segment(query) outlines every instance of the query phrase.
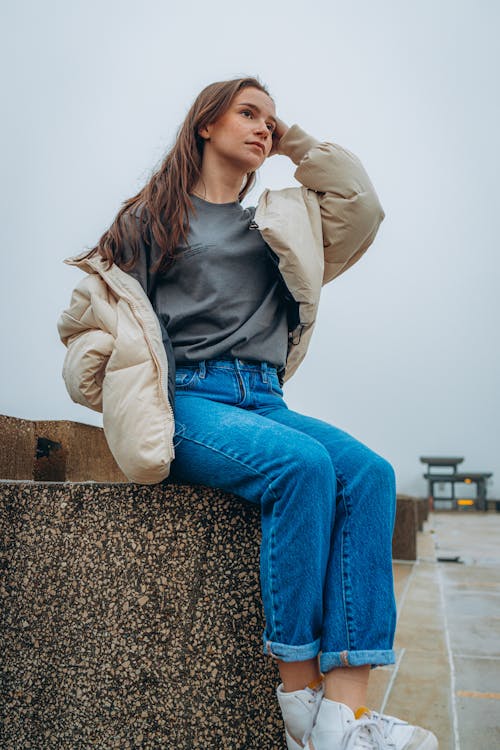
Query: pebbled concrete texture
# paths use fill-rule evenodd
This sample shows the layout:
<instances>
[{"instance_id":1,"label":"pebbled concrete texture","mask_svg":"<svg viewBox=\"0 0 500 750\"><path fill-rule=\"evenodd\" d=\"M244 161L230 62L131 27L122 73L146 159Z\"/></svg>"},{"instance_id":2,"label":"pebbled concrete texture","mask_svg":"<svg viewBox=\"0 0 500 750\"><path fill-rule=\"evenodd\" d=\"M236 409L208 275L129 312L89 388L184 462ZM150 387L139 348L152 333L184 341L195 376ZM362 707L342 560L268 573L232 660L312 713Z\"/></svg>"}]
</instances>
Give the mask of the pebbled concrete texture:
<instances>
[{"instance_id":1,"label":"pebbled concrete texture","mask_svg":"<svg viewBox=\"0 0 500 750\"><path fill-rule=\"evenodd\" d=\"M211 748L277 750L284 747L281 719L274 694L279 677L274 663L262 654L261 633L263 624L258 577L259 510L238 498L210 489L168 484L146 487L124 484L0 481L0 528L4 576L0 582L2 658L0 747L12 750L139 748ZM394 561L398 622L395 645L398 663L372 671L367 705L433 730L439 738L441 750L473 750L500 746L499 727L499 551L500 514L433 514L417 537L417 561ZM436 563L436 546L440 556L464 555L464 564Z\"/></svg>"},{"instance_id":2,"label":"pebbled concrete texture","mask_svg":"<svg viewBox=\"0 0 500 750\"><path fill-rule=\"evenodd\" d=\"M234 496L206 488L169 484L147 487L130 484L0 481L0 530L3 543L2 564L6 572L1 587L4 655L2 682L3 739L0 745L17 750L28 748L164 748L167 741L179 748L243 748L264 750L284 747L282 723L274 693L279 678L274 662L262 654L261 636L263 625L259 580L260 510ZM397 598L403 594L411 565L399 564L395 569ZM381 685L391 672L372 670Z\"/></svg>"},{"instance_id":3,"label":"pebbled concrete texture","mask_svg":"<svg viewBox=\"0 0 500 750\"><path fill-rule=\"evenodd\" d=\"M175 748L278 748L282 742L282 728L274 693L277 682L276 666L262 654L262 617L258 576L259 509L216 491L191 487L122 485L118 493L114 485L0 483L4 543L3 563L9 573L2 584L4 660L2 685L3 739L0 746L17 750L28 748L164 748L167 739Z\"/></svg>"}]
</instances>

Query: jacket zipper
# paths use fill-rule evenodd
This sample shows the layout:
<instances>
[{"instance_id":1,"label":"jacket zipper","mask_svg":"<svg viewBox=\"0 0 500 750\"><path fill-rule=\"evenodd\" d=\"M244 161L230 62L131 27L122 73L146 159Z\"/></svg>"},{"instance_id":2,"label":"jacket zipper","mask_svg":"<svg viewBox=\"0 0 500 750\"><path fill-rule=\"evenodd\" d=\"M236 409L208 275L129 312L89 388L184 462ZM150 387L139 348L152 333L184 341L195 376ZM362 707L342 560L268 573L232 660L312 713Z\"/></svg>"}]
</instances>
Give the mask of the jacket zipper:
<instances>
[{"instance_id":1,"label":"jacket zipper","mask_svg":"<svg viewBox=\"0 0 500 750\"><path fill-rule=\"evenodd\" d=\"M167 406L167 412L171 422L174 422L174 415L168 397L168 371L165 373L158 359L146 330L138 313L139 309L134 300L126 297L126 300L134 312L136 319L140 324L149 347L151 354L159 372L163 395ZM123 294L118 286L98 269L96 269L100 276L118 297L123 298ZM173 440L171 446L171 458L174 459Z\"/></svg>"}]
</instances>

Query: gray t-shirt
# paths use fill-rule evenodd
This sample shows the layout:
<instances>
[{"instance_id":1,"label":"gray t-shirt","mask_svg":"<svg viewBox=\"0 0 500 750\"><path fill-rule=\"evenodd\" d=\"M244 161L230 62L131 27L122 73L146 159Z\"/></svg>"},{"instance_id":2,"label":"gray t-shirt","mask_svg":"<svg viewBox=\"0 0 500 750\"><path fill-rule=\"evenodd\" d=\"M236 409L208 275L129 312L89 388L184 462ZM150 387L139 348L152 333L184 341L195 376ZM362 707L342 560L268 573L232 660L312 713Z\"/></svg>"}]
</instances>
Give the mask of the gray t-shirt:
<instances>
[{"instance_id":1,"label":"gray t-shirt","mask_svg":"<svg viewBox=\"0 0 500 750\"><path fill-rule=\"evenodd\" d=\"M271 251L258 230L251 227L256 208L243 208L239 202L215 204L191 195L195 212L190 214L190 225L187 245L176 249L175 260L165 274L158 275L150 294L150 299L162 325L168 332L177 364L187 364L210 359L236 358L269 363L279 370L285 366L288 342L287 310L281 283ZM144 279L144 270L136 267L130 272L137 278Z\"/></svg>"}]
</instances>

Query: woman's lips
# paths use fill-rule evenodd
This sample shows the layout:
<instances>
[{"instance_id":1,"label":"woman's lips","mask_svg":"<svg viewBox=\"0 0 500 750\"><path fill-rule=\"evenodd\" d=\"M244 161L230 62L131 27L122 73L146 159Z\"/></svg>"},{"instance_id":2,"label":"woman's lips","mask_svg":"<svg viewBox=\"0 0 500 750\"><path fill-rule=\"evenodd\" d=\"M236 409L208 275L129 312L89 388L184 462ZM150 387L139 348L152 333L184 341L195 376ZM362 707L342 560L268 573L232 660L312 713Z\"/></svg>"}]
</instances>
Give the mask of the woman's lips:
<instances>
[{"instance_id":1,"label":"woman's lips","mask_svg":"<svg viewBox=\"0 0 500 750\"><path fill-rule=\"evenodd\" d=\"M264 144L256 142L249 142L248 146L249 145L255 146L257 147L261 150L262 154L265 154L265 149Z\"/></svg>"}]
</instances>

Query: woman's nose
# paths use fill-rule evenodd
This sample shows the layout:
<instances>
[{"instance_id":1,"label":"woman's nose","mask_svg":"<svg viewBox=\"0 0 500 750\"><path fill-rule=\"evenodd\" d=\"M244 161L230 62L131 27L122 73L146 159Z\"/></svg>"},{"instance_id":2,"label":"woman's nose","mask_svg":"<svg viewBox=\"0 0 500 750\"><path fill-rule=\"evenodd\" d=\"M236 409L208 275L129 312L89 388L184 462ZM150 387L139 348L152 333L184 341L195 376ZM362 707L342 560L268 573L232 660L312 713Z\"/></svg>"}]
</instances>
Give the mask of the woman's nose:
<instances>
[{"instance_id":1,"label":"woman's nose","mask_svg":"<svg viewBox=\"0 0 500 750\"><path fill-rule=\"evenodd\" d=\"M267 134L269 132L266 121L264 119L260 119L255 121L255 131L262 134L263 133Z\"/></svg>"}]
</instances>

